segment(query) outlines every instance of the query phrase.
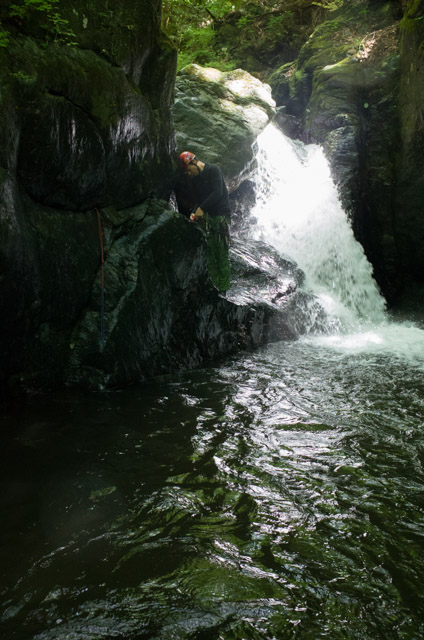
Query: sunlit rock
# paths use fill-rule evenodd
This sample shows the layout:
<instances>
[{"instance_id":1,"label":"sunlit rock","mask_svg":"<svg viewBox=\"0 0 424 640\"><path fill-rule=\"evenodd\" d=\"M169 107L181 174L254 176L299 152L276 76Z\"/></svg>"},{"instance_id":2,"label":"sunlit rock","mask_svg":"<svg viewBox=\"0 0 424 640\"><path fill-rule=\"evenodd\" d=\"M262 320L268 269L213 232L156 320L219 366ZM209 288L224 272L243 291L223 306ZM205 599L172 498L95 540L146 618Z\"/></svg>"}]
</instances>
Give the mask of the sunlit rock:
<instances>
[{"instance_id":1,"label":"sunlit rock","mask_svg":"<svg viewBox=\"0 0 424 640\"><path fill-rule=\"evenodd\" d=\"M222 72L216 69L206 68L193 64L179 71L176 82L176 96L174 108L174 117L179 151L190 149L205 161L219 163L233 189L248 172L254 157L253 144L257 136L275 115L275 103L271 95L270 87L241 69L229 72Z\"/></svg>"}]
</instances>

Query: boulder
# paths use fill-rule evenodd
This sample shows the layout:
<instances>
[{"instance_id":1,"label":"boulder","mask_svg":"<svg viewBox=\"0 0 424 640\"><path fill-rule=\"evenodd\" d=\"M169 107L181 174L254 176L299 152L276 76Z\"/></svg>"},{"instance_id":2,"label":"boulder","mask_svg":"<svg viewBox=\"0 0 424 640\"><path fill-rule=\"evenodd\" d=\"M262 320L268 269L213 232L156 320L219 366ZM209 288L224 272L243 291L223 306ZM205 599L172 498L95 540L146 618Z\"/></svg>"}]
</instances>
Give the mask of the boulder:
<instances>
[{"instance_id":1,"label":"boulder","mask_svg":"<svg viewBox=\"0 0 424 640\"><path fill-rule=\"evenodd\" d=\"M99 265L89 298L70 336L69 357L66 374L66 382L95 389L123 385L145 380L153 376L199 366L204 360L232 353L241 348L252 348L270 341L286 338L292 339L317 327L319 319L324 322L322 310L312 298L297 289L304 276L293 262L279 257L275 251L260 243L235 243L232 249L233 283L227 299L220 297L210 281L207 270L205 235L201 230L163 203L152 201L125 211L104 210L101 214L105 250L104 273L104 312L102 316L102 273ZM318 309L311 327L311 307Z\"/></svg>"},{"instance_id":2,"label":"boulder","mask_svg":"<svg viewBox=\"0 0 424 640\"><path fill-rule=\"evenodd\" d=\"M271 88L241 69L225 72L193 64L182 69L177 76L175 90L175 103L173 109L178 151L191 150L203 161L220 164L231 190L238 186L249 174L254 158L253 146L257 136L275 115L275 103L271 95Z\"/></svg>"},{"instance_id":3,"label":"boulder","mask_svg":"<svg viewBox=\"0 0 424 640\"><path fill-rule=\"evenodd\" d=\"M250 306L267 309L267 321L264 328L264 335L267 342L285 339L296 339L301 335L325 331L330 328L329 320L323 308L314 295L302 289L304 274L293 260L280 254L277 250L262 241L239 237L233 238L230 254L232 273L232 285L227 297L230 301L239 305Z\"/></svg>"}]
</instances>

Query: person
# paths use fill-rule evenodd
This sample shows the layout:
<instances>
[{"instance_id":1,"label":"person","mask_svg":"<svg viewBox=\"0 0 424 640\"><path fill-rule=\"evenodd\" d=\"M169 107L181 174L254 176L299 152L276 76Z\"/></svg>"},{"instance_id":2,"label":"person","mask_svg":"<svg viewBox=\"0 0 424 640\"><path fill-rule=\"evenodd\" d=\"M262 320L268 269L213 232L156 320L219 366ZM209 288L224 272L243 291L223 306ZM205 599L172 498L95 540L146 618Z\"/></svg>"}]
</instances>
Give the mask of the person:
<instances>
[{"instance_id":1,"label":"person","mask_svg":"<svg viewBox=\"0 0 424 640\"><path fill-rule=\"evenodd\" d=\"M219 165L202 162L191 151L183 151L179 157L179 163L183 174L175 193L179 210L184 215L189 216L191 221L200 223L206 232L208 252L208 269L212 282L223 296L230 287L229 238L229 228L231 211L227 187Z\"/></svg>"}]
</instances>

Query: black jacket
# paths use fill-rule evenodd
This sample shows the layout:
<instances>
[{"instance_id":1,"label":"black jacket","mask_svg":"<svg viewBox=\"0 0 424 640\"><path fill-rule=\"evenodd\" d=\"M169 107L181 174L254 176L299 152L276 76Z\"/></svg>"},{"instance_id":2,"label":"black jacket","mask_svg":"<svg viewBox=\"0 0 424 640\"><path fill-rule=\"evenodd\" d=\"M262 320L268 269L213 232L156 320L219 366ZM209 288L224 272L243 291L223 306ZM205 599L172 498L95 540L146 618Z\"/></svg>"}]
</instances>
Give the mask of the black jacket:
<instances>
[{"instance_id":1,"label":"black jacket","mask_svg":"<svg viewBox=\"0 0 424 640\"><path fill-rule=\"evenodd\" d=\"M214 217L221 215L229 216L231 211L230 206L228 192L221 170L216 164L205 164L204 169L198 175L191 178L193 192L195 196L196 205L211 216Z\"/></svg>"},{"instance_id":2,"label":"black jacket","mask_svg":"<svg viewBox=\"0 0 424 640\"><path fill-rule=\"evenodd\" d=\"M180 173L174 185L174 190L177 202L179 212L187 216L197 207L201 207L206 212L213 217L221 215L229 216L231 212L227 188L220 168L216 165L212 164L206 164L203 170L199 175L192 177Z\"/></svg>"}]
</instances>

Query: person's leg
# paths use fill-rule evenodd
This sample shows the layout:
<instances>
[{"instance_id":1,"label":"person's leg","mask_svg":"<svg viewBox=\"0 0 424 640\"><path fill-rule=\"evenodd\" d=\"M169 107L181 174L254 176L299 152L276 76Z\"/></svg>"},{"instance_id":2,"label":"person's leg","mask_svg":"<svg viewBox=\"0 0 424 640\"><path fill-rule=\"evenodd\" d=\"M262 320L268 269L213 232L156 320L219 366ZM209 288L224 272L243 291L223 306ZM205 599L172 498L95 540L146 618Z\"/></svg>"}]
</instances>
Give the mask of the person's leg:
<instances>
[{"instance_id":1,"label":"person's leg","mask_svg":"<svg viewBox=\"0 0 424 640\"><path fill-rule=\"evenodd\" d=\"M213 283L221 293L228 290L230 285L230 269L229 256L228 233L228 224L223 216L218 218L209 218L208 243L208 268L211 279Z\"/></svg>"}]
</instances>

